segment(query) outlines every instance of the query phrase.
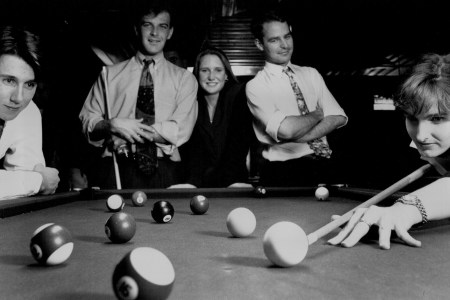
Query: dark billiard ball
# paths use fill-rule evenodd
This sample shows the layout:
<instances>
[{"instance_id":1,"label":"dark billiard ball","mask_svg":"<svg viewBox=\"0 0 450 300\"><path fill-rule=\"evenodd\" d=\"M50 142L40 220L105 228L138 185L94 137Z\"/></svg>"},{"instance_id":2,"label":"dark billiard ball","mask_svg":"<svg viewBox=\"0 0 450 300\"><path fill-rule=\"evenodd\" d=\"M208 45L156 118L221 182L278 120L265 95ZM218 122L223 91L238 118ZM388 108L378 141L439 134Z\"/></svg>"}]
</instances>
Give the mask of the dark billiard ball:
<instances>
[{"instance_id":1,"label":"dark billiard ball","mask_svg":"<svg viewBox=\"0 0 450 300\"><path fill-rule=\"evenodd\" d=\"M125 205L125 203L122 197L123 196L121 196L117 194L112 194L114 195L109 196L106 202L106 205L109 211L116 212L121 211Z\"/></svg>"},{"instance_id":2,"label":"dark billiard ball","mask_svg":"<svg viewBox=\"0 0 450 300\"><path fill-rule=\"evenodd\" d=\"M154 220L158 223L166 223L172 220L172 219L174 215L174 209L170 202L162 200L155 202L153 208L151 212L151 214Z\"/></svg>"},{"instance_id":3,"label":"dark billiard ball","mask_svg":"<svg viewBox=\"0 0 450 300\"><path fill-rule=\"evenodd\" d=\"M113 273L112 282L115 295L119 299L167 299L172 291L175 278L175 271L171 262L167 256L160 251L156 249L148 247L138 247L126 254L116 266Z\"/></svg>"},{"instance_id":4,"label":"dark billiard ball","mask_svg":"<svg viewBox=\"0 0 450 300\"><path fill-rule=\"evenodd\" d=\"M134 206L144 206L147 201L147 196L144 192L140 191L137 191L133 193L131 199Z\"/></svg>"},{"instance_id":5,"label":"dark billiard ball","mask_svg":"<svg viewBox=\"0 0 450 300\"><path fill-rule=\"evenodd\" d=\"M41 226L35 230L31 239L30 248L32 254L36 261L42 264L49 265L57 265L66 261L70 256L73 250L74 244L70 232L65 227L53 223L49 223Z\"/></svg>"},{"instance_id":6,"label":"dark billiard ball","mask_svg":"<svg viewBox=\"0 0 450 300\"><path fill-rule=\"evenodd\" d=\"M206 213L209 208L209 201L205 196L201 195L197 195L193 197L190 202L190 208L193 213L199 215Z\"/></svg>"},{"instance_id":7,"label":"dark billiard ball","mask_svg":"<svg viewBox=\"0 0 450 300\"><path fill-rule=\"evenodd\" d=\"M105 225L105 232L109 239L114 243L125 243L132 239L135 234L136 230L136 223L134 217L124 212L118 212L110 216Z\"/></svg>"},{"instance_id":8,"label":"dark billiard ball","mask_svg":"<svg viewBox=\"0 0 450 300\"><path fill-rule=\"evenodd\" d=\"M261 186L257 186L254 190L255 195L258 197L264 197L266 194L266 190L265 188Z\"/></svg>"}]
</instances>

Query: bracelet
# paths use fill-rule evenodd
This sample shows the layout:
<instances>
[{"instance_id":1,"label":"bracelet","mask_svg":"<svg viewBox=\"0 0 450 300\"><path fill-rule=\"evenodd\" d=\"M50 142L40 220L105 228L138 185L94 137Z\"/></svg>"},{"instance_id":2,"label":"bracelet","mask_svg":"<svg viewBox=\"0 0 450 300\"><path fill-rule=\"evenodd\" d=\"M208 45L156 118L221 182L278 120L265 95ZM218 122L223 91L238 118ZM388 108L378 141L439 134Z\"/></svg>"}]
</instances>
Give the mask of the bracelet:
<instances>
[{"instance_id":1,"label":"bracelet","mask_svg":"<svg viewBox=\"0 0 450 300\"><path fill-rule=\"evenodd\" d=\"M422 217L422 221L421 224L424 224L428 222L428 218L427 213L423 205L421 200L415 195L409 194L410 195L405 195L395 201L395 203L402 203L408 205L412 205L418 208L419 211Z\"/></svg>"}]
</instances>

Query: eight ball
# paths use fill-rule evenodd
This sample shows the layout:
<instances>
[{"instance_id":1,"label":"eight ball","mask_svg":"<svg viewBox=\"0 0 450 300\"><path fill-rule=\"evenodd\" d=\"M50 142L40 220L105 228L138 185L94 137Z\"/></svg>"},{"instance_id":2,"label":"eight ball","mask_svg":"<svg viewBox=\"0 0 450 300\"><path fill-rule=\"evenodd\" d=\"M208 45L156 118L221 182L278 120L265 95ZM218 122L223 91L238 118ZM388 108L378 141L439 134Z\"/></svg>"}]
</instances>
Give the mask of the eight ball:
<instances>
[{"instance_id":1,"label":"eight ball","mask_svg":"<svg viewBox=\"0 0 450 300\"><path fill-rule=\"evenodd\" d=\"M263 197L265 196L267 191L266 190L265 188L261 186L257 186L254 190L255 195L258 197Z\"/></svg>"},{"instance_id":2,"label":"eight ball","mask_svg":"<svg viewBox=\"0 0 450 300\"><path fill-rule=\"evenodd\" d=\"M166 223L172 220L172 219L174 215L174 209L170 202L162 200L154 203L153 210L152 208L151 214L154 220L158 223Z\"/></svg>"},{"instance_id":3,"label":"eight ball","mask_svg":"<svg viewBox=\"0 0 450 300\"><path fill-rule=\"evenodd\" d=\"M205 213L209 208L209 201L205 196L201 195L197 195L193 197L190 202L190 208L193 213L197 215L201 215Z\"/></svg>"}]
</instances>

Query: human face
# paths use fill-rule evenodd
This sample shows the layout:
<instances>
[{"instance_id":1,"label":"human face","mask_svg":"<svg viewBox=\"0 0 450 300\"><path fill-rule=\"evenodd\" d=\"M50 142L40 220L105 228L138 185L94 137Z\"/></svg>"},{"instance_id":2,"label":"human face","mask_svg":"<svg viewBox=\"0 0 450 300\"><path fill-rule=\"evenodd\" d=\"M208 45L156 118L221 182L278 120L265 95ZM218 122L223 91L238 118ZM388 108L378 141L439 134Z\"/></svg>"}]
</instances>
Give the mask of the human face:
<instances>
[{"instance_id":1,"label":"human face","mask_svg":"<svg viewBox=\"0 0 450 300\"><path fill-rule=\"evenodd\" d=\"M268 62L279 65L286 66L291 59L294 47L292 34L290 28L286 22L282 23L277 21L271 21L273 22L263 23L263 38L262 42L256 39L256 45L260 50L264 52L265 58Z\"/></svg>"},{"instance_id":2,"label":"human face","mask_svg":"<svg viewBox=\"0 0 450 300\"><path fill-rule=\"evenodd\" d=\"M199 66L199 83L200 87L204 90L207 95L218 95L223 88L227 79L226 70L222 62L218 56L211 54L207 54L202 57Z\"/></svg>"},{"instance_id":3,"label":"human face","mask_svg":"<svg viewBox=\"0 0 450 300\"><path fill-rule=\"evenodd\" d=\"M439 112L437 106L434 106L427 112L418 116L406 115L406 127L409 135L414 142L420 154L425 157L436 157L441 155L450 149L450 114L447 112Z\"/></svg>"},{"instance_id":4,"label":"human face","mask_svg":"<svg viewBox=\"0 0 450 300\"><path fill-rule=\"evenodd\" d=\"M173 33L173 29L170 25L170 16L168 12L162 12L157 15L153 14L146 15L142 18L140 27L136 30L141 43L141 50L144 55L154 56L158 54L163 52L166 41L170 39Z\"/></svg>"},{"instance_id":5,"label":"human face","mask_svg":"<svg viewBox=\"0 0 450 300\"><path fill-rule=\"evenodd\" d=\"M7 121L13 120L29 103L32 99L35 93L37 85L35 79L35 75L33 70L25 61L18 57L13 55L2 55L0 58L0 119Z\"/></svg>"}]
</instances>

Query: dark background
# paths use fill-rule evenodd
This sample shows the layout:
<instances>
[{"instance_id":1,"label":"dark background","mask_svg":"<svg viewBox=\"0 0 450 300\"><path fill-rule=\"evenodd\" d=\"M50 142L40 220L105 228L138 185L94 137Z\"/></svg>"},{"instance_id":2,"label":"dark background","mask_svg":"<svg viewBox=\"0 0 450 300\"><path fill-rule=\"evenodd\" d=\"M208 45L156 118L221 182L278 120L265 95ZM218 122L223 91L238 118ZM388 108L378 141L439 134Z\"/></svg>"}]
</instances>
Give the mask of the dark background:
<instances>
[{"instance_id":1,"label":"dark background","mask_svg":"<svg viewBox=\"0 0 450 300\"><path fill-rule=\"evenodd\" d=\"M373 111L373 95L392 97L414 60L422 54L429 52L449 53L449 30L444 1L414 0L390 1L386 0L300 1L241 0L235 2L234 16L251 17L261 9L277 5L288 14L291 20L295 42L293 63L317 68L324 77L328 87L349 116L348 125L329 136L336 157L341 163L342 176L339 181L363 186L382 187L402 177L422 164L416 151L409 148L409 139L404 128L402 116L396 111ZM131 44L132 34L130 22L133 10L138 6L140 0L0 0L0 24L21 24L41 35L44 47L46 70L42 87L35 100L43 111L45 153L49 164L64 170L73 166L79 166L90 150L80 133L77 116L91 85L99 73L102 64L91 50L91 44L125 56L132 52ZM173 0L175 33L167 48L178 50L186 61L188 66L192 66L196 55L207 37L210 25L222 18L223 0ZM382 66L395 71L382 75L370 76L364 75L364 70ZM251 76L245 76L242 81L250 80Z\"/></svg>"}]
</instances>

